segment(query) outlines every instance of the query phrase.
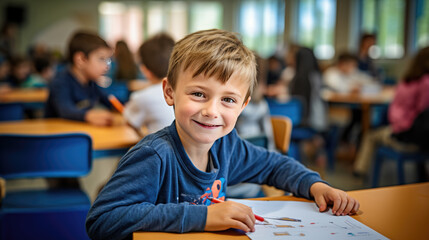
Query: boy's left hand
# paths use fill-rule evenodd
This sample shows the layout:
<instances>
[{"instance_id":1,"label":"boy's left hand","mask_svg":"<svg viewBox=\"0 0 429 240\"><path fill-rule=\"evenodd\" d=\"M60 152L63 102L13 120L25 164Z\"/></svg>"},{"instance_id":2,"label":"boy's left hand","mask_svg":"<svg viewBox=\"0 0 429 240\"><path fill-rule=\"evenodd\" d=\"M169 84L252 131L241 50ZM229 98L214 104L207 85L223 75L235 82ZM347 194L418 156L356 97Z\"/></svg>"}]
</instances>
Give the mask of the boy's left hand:
<instances>
[{"instance_id":1,"label":"boy's left hand","mask_svg":"<svg viewBox=\"0 0 429 240\"><path fill-rule=\"evenodd\" d=\"M322 212L328 210L328 205L333 205L332 209L332 213L338 216L341 215L352 215L356 213L359 209L360 205L358 201L350 196L345 192L341 190L333 188L326 184L321 182L315 182L310 188L310 193L312 197L314 197L316 203L319 208L319 211Z\"/></svg>"}]
</instances>

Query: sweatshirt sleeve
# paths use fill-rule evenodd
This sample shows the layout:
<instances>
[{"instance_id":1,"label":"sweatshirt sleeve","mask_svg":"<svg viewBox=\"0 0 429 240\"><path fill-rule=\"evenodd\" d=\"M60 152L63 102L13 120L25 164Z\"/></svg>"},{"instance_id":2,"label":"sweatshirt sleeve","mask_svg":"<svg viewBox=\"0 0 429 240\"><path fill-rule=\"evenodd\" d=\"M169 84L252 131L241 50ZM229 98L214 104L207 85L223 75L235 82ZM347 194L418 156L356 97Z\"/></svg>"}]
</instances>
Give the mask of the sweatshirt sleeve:
<instances>
[{"instance_id":1,"label":"sweatshirt sleeve","mask_svg":"<svg viewBox=\"0 0 429 240\"><path fill-rule=\"evenodd\" d=\"M152 231L175 232L203 231L205 226L207 211L207 207L200 205L194 205L187 203L157 203L157 199L160 189L160 182L162 181L163 169L161 160L155 151L148 147L143 147L132 150L124 156L119 165L117 170L98 196L90 210L87 217L86 224L87 233L91 239L122 239L128 237L135 231Z\"/></svg>"},{"instance_id":2,"label":"sweatshirt sleeve","mask_svg":"<svg viewBox=\"0 0 429 240\"><path fill-rule=\"evenodd\" d=\"M235 156L240 156L233 159L230 165L229 185L230 185L242 182L248 182L262 184L266 184L292 193L296 196L310 198L310 186L316 182L324 182L318 173L310 170L296 160L276 152L271 152L261 147L256 146L244 140L239 139L234 147Z\"/></svg>"},{"instance_id":3,"label":"sweatshirt sleeve","mask_svg":"<svg viewBox=\"0 0 429 240\"><path fill-rule=\"evenodd\" d=\"M87 109L78 109L72 99L71 93L72 91L70 86L62 86L63 82L59 81L56 81L52 83L50 91L53 99L52 99L51 103L56 111L59 115L59 117L72 120L84 121L84 117L86 113Z\"/></svg>"}]
</instances>

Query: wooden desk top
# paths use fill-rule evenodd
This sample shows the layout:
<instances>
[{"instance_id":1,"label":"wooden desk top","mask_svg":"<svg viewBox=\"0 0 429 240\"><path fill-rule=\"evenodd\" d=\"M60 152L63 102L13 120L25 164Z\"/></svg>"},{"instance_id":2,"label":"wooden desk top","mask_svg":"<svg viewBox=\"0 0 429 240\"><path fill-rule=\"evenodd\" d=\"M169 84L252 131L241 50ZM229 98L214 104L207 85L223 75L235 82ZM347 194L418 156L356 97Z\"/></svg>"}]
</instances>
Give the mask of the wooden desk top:
<instances>
[{"instance_id":1,"label":"wooden desk top","mask_svg":"<svg viewBox=\"0 0 429 240\"><path fill-rule=\"evenodd\" d=\"M44 88L18 88L5 92L3 92L0 96L0 103L31 103L29 102L36 103L43 103L47 100L49 93L48 89Z\"/></svg>"},{"instance_id":2,"label":"wooden desk top","mask_svg":"<svg viewBox=\"0 0 429 240\"><path fill-rule=\"evenodd\" d=\"M384 104L389 103L393 100L395 89L394 87L384 87L380 93L376 94L371 94L347 93L348 94L341 93L337 93L330 91L324 91L322 94L322 98L329 102L333 103L337 103L360 104Z\"/></svg>"},{"instance_id":3,"label":"wooden desk top","mask_svg":"<svg viewBox=\"0 0 429 240\"><path fill-rule=\"evenodd\" d=\"M398 239L405 239L409 240L416 239L426 239L429 234L429 182L425 183L389 187L354 191L347 192L361 203L361 213L352 217L387 237L393 240ZM171 233L145 232L136 232L132 235L134 240L169 239L209 240L213 239L242 240L248 239L248 237L232 230L220 232L201 232L181 234ZM256 200L273 200L296 201L310 201L305 199L288 196L268 198L261 198Z\"/></svg>"},{"instance_id":4,"label":"wooden desk top","mask_svg":"<svg viewBox=\"0 0 429 240\"><path fill-rule=\"evenodd\" d=\"M120 122L120 119L115 119L115 126L103 127L94 126L84 122L75 121L60 119L33 119L31 120L4 122L0 123L0 133L29 134L49 134L58 133L81 132L87 133L91 136L93 143L93 150L109 150L127 148L131 147L137 143L140 139L132 128Z\"/></svg>"}]
</instances>

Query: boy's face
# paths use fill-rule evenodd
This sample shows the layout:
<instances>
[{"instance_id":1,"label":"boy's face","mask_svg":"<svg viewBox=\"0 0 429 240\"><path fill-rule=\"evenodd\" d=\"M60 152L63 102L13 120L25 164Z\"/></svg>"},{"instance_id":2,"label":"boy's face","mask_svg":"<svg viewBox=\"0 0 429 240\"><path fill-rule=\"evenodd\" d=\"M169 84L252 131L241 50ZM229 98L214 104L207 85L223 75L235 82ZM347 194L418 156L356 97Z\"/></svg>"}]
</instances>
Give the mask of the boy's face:
<instances>
[{"instance_id":1,"label":"boy's face","mask_svg":"<svg viewBox=\"0 0 429 240\"><path fill-rule=\"evenodd\" d=\"M113 51L108 48L99 48L89 53L88 57L84 57L84 61L82 65L83 67L83 71L84 71L87 78L92 80L96 80L102 76L102 75L106 74L109 69L111 61L110 57L112 56L112 52Z\"/></svg>"},{"instance_id":2,"label":"boy's face","mask_svg":"<svg viewBox=\"0 0 429 240\"><path fill-rule=\"evenodd\" d=\"M213 77L208 78L202 75L192 78L192 72L188 70L179 75L175 89L174 90L165 78L163 81L164 94L166 101L170 106L174 105L177 131L184 145L189 144L196 146L203 144L213 144L215 140L220 138L231 132L240 113L248 103L250 98L244 103L246 95L250 85L235 74L234 73L231 77L225 84Z\"/></svg>"},{"instance_id":3,"label":"boy's face","mask_svg":"<svg viewBox=\"0 0 429 240\"><path fill-rule=\"evenodd\" d=\"M357 62L353 61L347 61L339 64L338 67L344 74L350 74L354 72L357 68Z\"/></svg>"}]
</instances>

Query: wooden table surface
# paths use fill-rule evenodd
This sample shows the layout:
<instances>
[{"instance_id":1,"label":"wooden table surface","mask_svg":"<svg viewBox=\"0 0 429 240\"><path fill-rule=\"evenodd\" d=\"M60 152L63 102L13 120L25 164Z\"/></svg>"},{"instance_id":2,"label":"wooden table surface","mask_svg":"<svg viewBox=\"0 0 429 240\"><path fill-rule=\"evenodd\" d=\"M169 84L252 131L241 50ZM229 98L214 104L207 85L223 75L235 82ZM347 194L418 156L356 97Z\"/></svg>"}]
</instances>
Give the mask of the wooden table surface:
<instances>
[{"instance_id":1,"label":"wooden table surface","mask_svg":"<svg viewBox=\"0 0 429 240\"><path fill-rule=\"evenodd\" d=\"M355 104L360 105L362 112L362 129L364 134L367 133L370 128L371 122L371 106L379 104L389 104L393 100L395 91L395 87L383 87L379 93L374 94L370 94L348 93L347 94L341 93L337 93L330 91L324 91L322 94L322 98L326 101L330 103L341 104Z\"/></svg>"},{"instance_id":2,"label":"wooden table surface","mask_svg":"<svg viewBox=\"0 0 429 240\"><path fill-rule=\"evenodd\" d=\"M74 121L62 119L35 119L19 121L3 122L0 123L0 133L27 134L45 134L77 132L81 132L86 133L91 136L93 143L93 150L112 150L116 149L129 148L136 144L140 139L132 128L123 123L118 116L113 126L105 127L100 127L91 125L85 122Z\"/></svg>"},{"instance_id":3,"label":"wooden table surface","mask_svg":"<svg viewBox=\"0 0 429 240\"><path fill-rule=\"evenodd\" d=\"M0 94L0 103L43 103L47 100L49 93L48 89L44 88L16 88L14 89L9 90L11 91L4 92Z\"/></svg>"},{"instance_id":4,"label":"wooden table surface","mask_svg":"<svg viewBox=\"0 0 429 240\"><path fill-rule=\"evenodd\" d=\"M419 239L428 239L429 233L429 182L390 187L352 191L347 192L359 201L361 205L359 214L352 217L392 240L399 239L415 240ZM180 234L172 233L146 232L136 232L132 235L134 240L151 240L160 239L167 240L171 239L208 240L216 239L235 240L244 240L249 238L247 236L232 230L218 232L200 232ZM281 197L263 198L257 200L307 201L309 200L288 196Z\"/></svg>"}]
</instances>

